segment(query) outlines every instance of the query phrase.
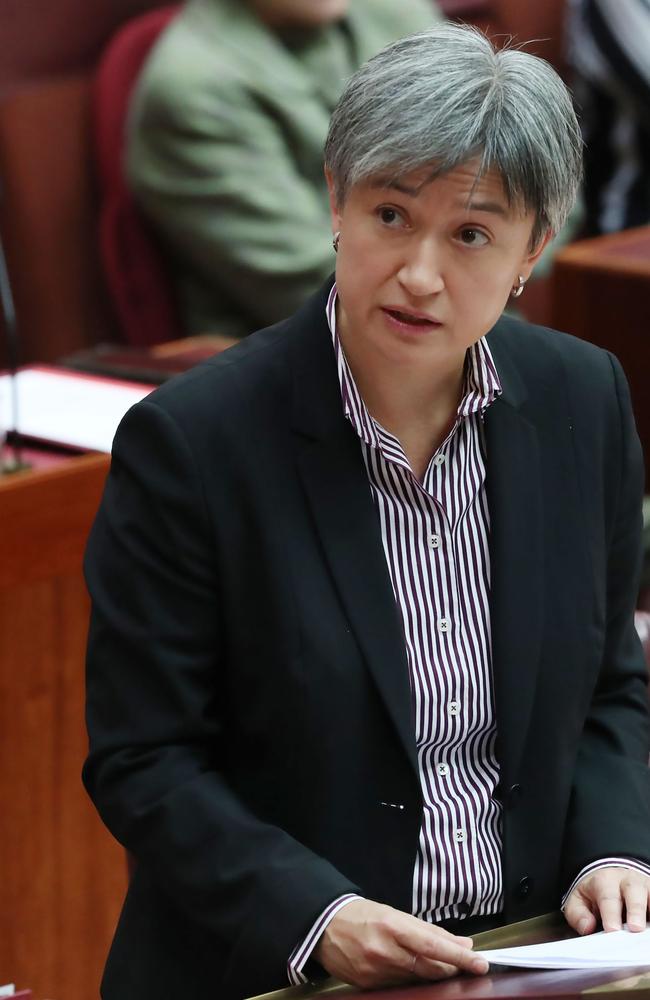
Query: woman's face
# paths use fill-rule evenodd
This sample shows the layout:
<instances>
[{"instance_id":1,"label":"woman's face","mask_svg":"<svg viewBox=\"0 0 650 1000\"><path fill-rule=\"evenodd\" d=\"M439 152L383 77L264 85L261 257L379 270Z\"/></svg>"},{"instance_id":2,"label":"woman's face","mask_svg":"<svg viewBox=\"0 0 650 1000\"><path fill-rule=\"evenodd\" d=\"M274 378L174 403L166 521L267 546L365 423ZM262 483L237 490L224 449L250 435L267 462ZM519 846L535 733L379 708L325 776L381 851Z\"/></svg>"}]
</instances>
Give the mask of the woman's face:
<instances>
[{"instance_id":1,"label":"woman's face","mask_svg":"<svg viewBox=\"0 0 650 1000\"><path fill-rule=\"evenodd\" d=\"M529 248L534 216L508 204L499 175L490 171L476 184L477 162L469 162L429 182L427 169L407 176L396 185L380 180L359 183L350 190L342 208L337 207L330 178L333 229L340 232L336 274L339 297L338 323L344 346L355 354L357 362L378 354L391 364L453 368L463 364L466 349L488 331L499 317L520 274L527 279L548 238L531 253Z\"/></svg>"}]
</instances>

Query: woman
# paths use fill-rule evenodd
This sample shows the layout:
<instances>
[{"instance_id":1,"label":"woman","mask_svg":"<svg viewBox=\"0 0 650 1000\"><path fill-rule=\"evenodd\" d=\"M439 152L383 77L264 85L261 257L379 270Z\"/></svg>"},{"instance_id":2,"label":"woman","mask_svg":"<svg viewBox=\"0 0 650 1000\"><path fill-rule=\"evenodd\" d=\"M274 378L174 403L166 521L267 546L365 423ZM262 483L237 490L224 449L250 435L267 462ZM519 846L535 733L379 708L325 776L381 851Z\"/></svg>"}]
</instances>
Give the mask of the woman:
<instances>
[{"instance_id":1,"label":"woman","mask_svg":"<svg viewBox=\"0 0 650 1000\"><path fill-rule=\"evenodd\" d=\"M623 909L632 930L645 926L649 881L648 714L643 660L632 622L639 554L641 458L624 377L615 359L589 344L499 315L511 294L520 294L545 243L569 211L580 176L580 138L568 93L550 66L521 51L495 49L479 32L449 24L384 49L351 79L332 118L326 150L337 277L291 318L165 386L129 412L116 436L111 474L89 546L86 571L94 606L89 648L88 717L91 745L84 780L107 825L138 861L104 977L104 1000L176 996L181 990L241 998L324 972L365 987L486 971L468 934L565 905L567 920L582 933L620 926Z\"/></svg>"}]
</instances>

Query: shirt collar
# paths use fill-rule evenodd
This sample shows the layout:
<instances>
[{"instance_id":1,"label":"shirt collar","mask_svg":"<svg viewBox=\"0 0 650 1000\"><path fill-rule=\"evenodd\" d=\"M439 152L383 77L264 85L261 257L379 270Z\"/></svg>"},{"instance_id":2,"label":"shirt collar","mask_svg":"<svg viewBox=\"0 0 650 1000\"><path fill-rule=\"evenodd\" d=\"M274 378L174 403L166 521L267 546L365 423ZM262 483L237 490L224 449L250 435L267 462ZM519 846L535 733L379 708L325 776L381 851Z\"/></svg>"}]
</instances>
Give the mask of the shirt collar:
<instances>
[{"instance_id":1,"label":"shirt collar","mask_svg":"<svg viewBox=\"0 0 650 1000\"><path fill-rule=\"evenodd\" d=\"M336 283L329 294L326 306L326 314L335 353L341 394L345 416L350 421L360 438L367 444L375 448L379 447L379 426L369 413L357 387L350 369L337 331L336 304L338 296ZM501 393L502 389L495 363L486 338L482 337L466 351L463 393L457 412L458 421L477 411L482 415Z\"/></svg>"}]
</instances>

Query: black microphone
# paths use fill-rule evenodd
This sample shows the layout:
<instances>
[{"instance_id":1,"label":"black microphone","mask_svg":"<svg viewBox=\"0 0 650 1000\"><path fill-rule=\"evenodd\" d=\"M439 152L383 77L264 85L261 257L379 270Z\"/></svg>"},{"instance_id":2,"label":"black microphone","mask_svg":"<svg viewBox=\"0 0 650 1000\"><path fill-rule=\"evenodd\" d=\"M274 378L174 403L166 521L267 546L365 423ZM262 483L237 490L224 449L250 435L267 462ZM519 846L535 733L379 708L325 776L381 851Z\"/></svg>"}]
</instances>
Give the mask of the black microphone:
<instances>
[{"instance_id":1,"label":"black microphone","mask_svg":"<svg viewBox=\"0 0 650 1000\"><path fill-rule=\"evenodd\" d=\"M7 365L10 377L11 405L10 409L13 428L11 434L0 427L0 475L16 472L30 467L22 458L18 427L19 409L17 374L19 355L19 342L14 302L2 240L0 235L0 305L5 332L5 343L7 354ZM5 444L11 442L11 454L5 454Z\"/></svg>"}]
</instances>

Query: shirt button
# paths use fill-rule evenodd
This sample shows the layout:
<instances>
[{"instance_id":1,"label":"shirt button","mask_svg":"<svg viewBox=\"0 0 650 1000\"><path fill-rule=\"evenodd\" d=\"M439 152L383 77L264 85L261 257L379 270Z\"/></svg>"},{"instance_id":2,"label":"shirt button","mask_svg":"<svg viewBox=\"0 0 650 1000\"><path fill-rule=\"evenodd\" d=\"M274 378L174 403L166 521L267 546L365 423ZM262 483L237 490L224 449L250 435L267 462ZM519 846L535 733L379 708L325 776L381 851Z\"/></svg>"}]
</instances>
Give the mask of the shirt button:
<instances>
[{"instance_id":1,"label":"shirt button","mask_svg":"<svg viewBox=\"0 0 650 1000\"><path fill-rule=\"evenodd\" d=\"M449 626L449 622L447 618L441 618L438 623L439 631L442 633L447 633Z\"/></svg>"},{"instance_id":2,"label":"shirt button","mask_svg":"<svg viewBox=\"0 0 650 1000\"><path fill-rule=\"evenodd\" d=\"M435 456L433 460L435 465L439 467L443 465L445 461L445 457L444 454L439 454Z\"/></svg>"},{"instance_id":3,"label":"shirt button","mask_svg":"<svg viewBox=\"0 0 650 1000\"><path fill-rule=\"evenodd\" d=\"M522 793L522 788L520 784L516 783L509 788L507 795L507 805L511 807L515 806L521 797Z\"/></svg>"},{"instance_id":4,"label":"shirt button","mask_svg":"<svg viewBox=\"0 0 650 1000\"><path fill-rule=\"evenodd\" d=\"M455 842L461 843L465 841L466 837L466 833L462 828L458 828L455 832Z\"/></svg>"},{"instance_id":5,"label":"shirt button","mask_svg":"<svg viewBox=\"0 0 650 1000\"><path fill-rule=\"evenodd\" d=\"M522 899L526 898L531 893L533 886L533 879L528 876L523 876L519 881L515 891L517 896Z\"/></svg>"},{"instance_id":6,"label":"shirt button","mask_svg":"<svg viewBox=\"0 0 650 1000\"><path fill-rule=\"evenodd\" d=\"M447 776L449 773L449 766L446 764L439 764L437 767L438 774L441 776Z\"/></svg>"},{"instance_id":7,"label":"shirt button","mask_svg":"<svg viewBox=\"0 0 650 1000\"><path fill-rule=\"evenodd\" d=\"M429 544L432 549L437 549L440 544L440 536L436 534L432 534L429 538Z\"/></svg>"},{"instance_id":8,"label":"shirt button","mask_svg":"<svg viewBox=\"0 0 650 1000\"><path fill-rule=\"evenodd\" d=\"M458 716L460 708L458 701L450 701L448 705L448 711L450 716Z\"/></svg>"}]
</instances>

